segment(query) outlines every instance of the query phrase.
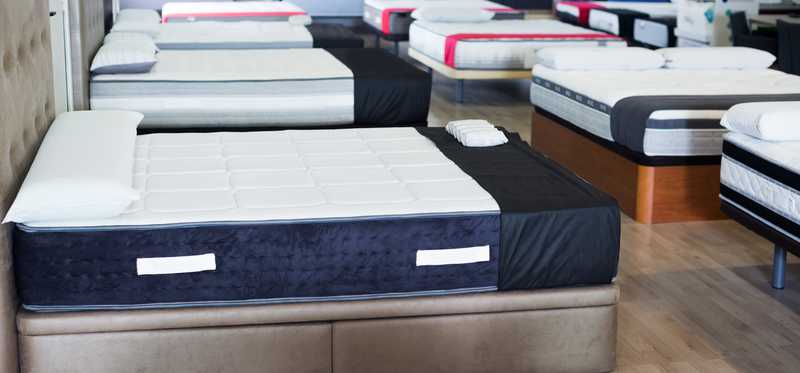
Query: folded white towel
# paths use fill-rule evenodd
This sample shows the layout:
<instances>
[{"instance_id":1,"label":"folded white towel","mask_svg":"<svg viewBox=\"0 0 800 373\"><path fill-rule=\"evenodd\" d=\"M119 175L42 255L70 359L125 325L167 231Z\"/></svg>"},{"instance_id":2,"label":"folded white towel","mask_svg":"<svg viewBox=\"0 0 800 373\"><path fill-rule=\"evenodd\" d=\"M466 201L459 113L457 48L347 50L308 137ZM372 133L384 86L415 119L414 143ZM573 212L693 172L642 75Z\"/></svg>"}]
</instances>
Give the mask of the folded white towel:
<instances>
[{"instance_id":1,"label":"folded white towel","mask_svg":"<svg viewBox=\"0 0 800 373\"><path fill-rule=\"evenodd\" d=\"M800 101L790 101L788 102L762 102L746 103L735 105L725 113L721 121L722 126L730 130L768 141L800 141Z\"/></svg>"},{"instance_id":2,"label":"folded white towel","mask_svg":"<svg viewBox=\"0 0 800 373\"><path fill-rule=\"evenodd\" d=\"M464 132L459 140L464 146L471 147L488 147L495 146L507 143L509 141L502 132L496 129L480 129L476 130L470 130Z\"/></svg>"},{"instance_id":3,"label":"folded white towel","mask_svg":"<svg viewBox=\"0 0 800 373\"><path fill-rule=\"evenodd\" d=\"M456 138L462 145L470 147L486 147L500 145L508 142L506 136L487 121L483 120L477 120L473 119L469 120L451 121L446 127L447 132Z\"/></svg>"},{"instance_id":4,"label":"folded white towel","mask_svg":"<svg viewBox=\"0 0 800 373\"><path fill-rule=\"evenodd\" d=\"M479 127L486 128L495 128L492 124L485 120L481 119L468 119L464 120L460 120L454 121L449 122L446 126L446 131L452 135L455 135L458 131L462 129Z\"/></svg>"}]
</instances>

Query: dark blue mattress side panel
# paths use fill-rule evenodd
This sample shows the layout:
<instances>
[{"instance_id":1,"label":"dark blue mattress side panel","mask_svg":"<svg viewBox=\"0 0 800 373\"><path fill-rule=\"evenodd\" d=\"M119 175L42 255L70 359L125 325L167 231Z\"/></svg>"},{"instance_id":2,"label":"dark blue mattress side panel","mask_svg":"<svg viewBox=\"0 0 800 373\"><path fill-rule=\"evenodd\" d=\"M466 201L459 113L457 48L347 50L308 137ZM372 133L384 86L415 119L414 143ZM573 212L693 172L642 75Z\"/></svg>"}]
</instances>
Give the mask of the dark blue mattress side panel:
<instances>
[{"instance_id":1,"label":"dark blue mattress side panel","mask_svg":"<svg viewBox=\"0 0 800 373\"><path fill-rule=\"evenodd\" d=\"M134 305L164 303L238 301L260 299L317 297L394 293L486 287L497 287L500 214L436 217L424 217L327 222L304 222L237 225L233 224L189 227L164 227L156 229L131 229L52 231L15 230L15 261L18 291L24 306ZM217 270L197 273L137 276L136 258L197 255L215 253ZM490 262L416 267L416 250L463 248L490 245Z\"/></svg>"}]
</instances>

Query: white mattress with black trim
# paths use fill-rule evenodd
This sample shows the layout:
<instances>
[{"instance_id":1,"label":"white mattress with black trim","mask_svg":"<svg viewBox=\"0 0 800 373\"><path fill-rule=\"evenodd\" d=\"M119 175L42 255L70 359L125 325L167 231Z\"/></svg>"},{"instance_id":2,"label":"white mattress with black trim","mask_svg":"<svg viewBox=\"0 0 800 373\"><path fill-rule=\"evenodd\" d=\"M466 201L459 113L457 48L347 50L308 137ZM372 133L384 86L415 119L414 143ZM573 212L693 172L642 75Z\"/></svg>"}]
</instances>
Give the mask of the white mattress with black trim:
<instances>
[{"instance_id":1,"label":"white mattress with black trim","mask_svg":"<svg viewBox=\"0 0 800 373\"><path fill-rule=\"evenodd\" d=\"M162 23L177 22L216 21L241 21L245 20L262 21L287 21L292 15L307 15L306 10L288 1L221 1L217 2L168 2L161 7Z\"/></svg>"},{"instance_id":2,"label":"white mattress with black trim","mask_svg":"<svg viewBox=\"0 0 800 373\"><path fill-rule=\"evenodd\" d=\"M231 50L164 50L157 54L158 61L148 73L134 74L102 74L91 77L91 109L116 109L137 111L146 115L141 128L232 127L284 127L386 123L390 125L418 125L426 123L430 90L430 76L398 58L380 50L351 48L338 50L304 49Z\"/></svg>"},{"instance_id":3,"label":"white mattress with black trim","mask_svg":"<svg viewBox=\"0 0 800 373\"><path fill-rule=\"evenodd\" d=\"M638 71L560 71L537 65L533 71L534 78L531 87L531 102L538 108L548 112L581 129L604 140L621 145L636 153L651 157L666 156L688 157L693 156L717 156L721 154L723 129L719 122L725 111L736 103L755 101L783 101L800 99L800 77L769 69L749 70L692 70L658 69Z\"/></svg>"},{"instance_id":4,"label":"white mattress with black trim","mask_svg":"<svg viewBox=\"0 0 800 373\"><path fill-rule=\"evenodd\" d=\"M555 14L560 20L571 23L588 26L590 19L592 10L625 10L638 12L653 18L673 18L677 17L677 6L670 2L614 1L559 1L555 7ZM613 18L612 14L607 15Z\"/></svg>"},{"instance_id":5,"label":"white mattress with black trim","mask_svg":"<svg viewBox=\"0 0 800 373\"><path fill-rule=\"evenodd\" d=\"M142 198L121 215L105 219L56 221L17 225L15 236L15 268L20 299L25 308L38 311L168 307L359 299L599 284L611 282L616 274L619 246L619 211L614 200L532 150L517 134L506 133L510 142L494 148L465 148L441 128L379 128L231 133L192 133L140 135L136 140L133 186Z\"/></svg>"},{"instance_id":6,"label":"white mattress with black trim","mask_svg":"<svg viewBox=\"0 0 800 373\"><path fill-rule=\"evenodd\" d=\"M721 168L721 198L724 204L737 209L746 215L744 221L755 221L779 233L800 246L800 142L776 142L760 140L740 133L731 132L725 135ZM755 225L747 224L758 231Z\"/></svg>"},{"instance_id":7,"label":"white mattress with black trim","mask_svg":"<svg viewBox=\"0 0 800 373\"><path fill-rule=\"evenodd\" d=\"M674 47L676 43L676 38L674 34L674 30L677 22L675 18L652 18L648 19L636 19L634 24L633 39L638 42L648 46L659 48Z\"/></svg>"},{"instance_id":8,"label":"white mattress with black trim","mask_svg":"<svg viewBox=\"0 0 800 373\"><path fill-rule=\"evenodd\" d=\"M494 19L523 19L525 14L521 11L516 11L509 7L495 2L484 0L364 0L364 8L363 21L386 36L403 36L409 34L409 26L413 20L410 15L415 9L425 6L445 6L479 8L494 11L495 15Z\"/></svg>"},{"instance_id":9,"label":"white mattress with black trim","mask_svg":"<svg viewBox=\"0 0 800 373\"><path fill-rule=\"evenodd\" d=\"M586 29L554 20L495 20L481 23L437 23L418 21L411 24L409 42L410 48L450 67L461 69L514 70L525 70L525 57L531 50L551 46L568 46L575 45L598 46L625 46L626 42L615 36Z\"/></svg>"}]
</instances>

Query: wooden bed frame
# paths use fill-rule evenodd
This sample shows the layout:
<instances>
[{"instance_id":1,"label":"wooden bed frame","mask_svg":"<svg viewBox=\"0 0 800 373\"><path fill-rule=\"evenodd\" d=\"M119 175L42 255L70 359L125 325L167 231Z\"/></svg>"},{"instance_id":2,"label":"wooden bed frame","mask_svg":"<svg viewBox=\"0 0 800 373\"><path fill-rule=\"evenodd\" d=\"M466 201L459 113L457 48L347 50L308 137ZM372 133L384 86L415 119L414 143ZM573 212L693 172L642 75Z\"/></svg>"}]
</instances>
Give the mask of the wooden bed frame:
<instances>
[{"instance_id":1,"label":"wooden bed frame","mask_svg":"<svg viewBox=\"0 0 800 373\"><path fill-rule=\"evenodd\" d=\"M438 72L446 77L457 81L455 101L462 104L464 100L464 80L491 80L514 79L525 79L530 80L533 72L529 69L523 70L479 70L457 69L446 65L429 57L415 49L409 48L408 53L410 57L429 68L430 70Z\"/></svg>"},{"instance_id":2,"label":"wooden bed frame","mask_svg":"<svg viewBox=\"0 0 800 373\"><path fill-rule=\"evenodd\" d=\"M688 221L726 219L720 210L719 187L720 164L665 166L648 166L639 164L558 123L554 120L537 112L535 107L532 114L531 131L531 143L533 147L574 172L617 199L622 211L639 222L647 224Z\"/></svg>"}]
</instances>

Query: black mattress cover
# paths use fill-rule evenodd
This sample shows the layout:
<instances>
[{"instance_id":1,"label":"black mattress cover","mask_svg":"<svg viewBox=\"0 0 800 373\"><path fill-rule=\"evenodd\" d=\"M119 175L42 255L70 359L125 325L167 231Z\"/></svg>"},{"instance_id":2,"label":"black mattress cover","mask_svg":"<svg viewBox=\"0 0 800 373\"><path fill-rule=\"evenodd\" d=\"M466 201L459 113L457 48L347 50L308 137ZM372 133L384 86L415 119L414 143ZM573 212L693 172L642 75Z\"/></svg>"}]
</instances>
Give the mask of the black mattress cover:
<instances>
[{"instance_id":1,"label":"black mattress cover","mask_svg":"<svg viewBox=\"0 0 800 373\"><path fill-rule=\"evenodd\" d=\"M516 134L507 133L510 143L490 148L464 148L441 128L417 128L420 133L434 142L438 148L491 194L501 209L497 212L281 222L215 223L137 227L35 228L18 225L14 232L14 261L19 299L26 308L39 311L164 307L356 299L396 296L433 295L483 291L546 288L610 283L616 275L620 240L620 217L616 201L533 150ZM216 255L216 270L203 272L146 276L137 275L135 259L208 254ZM419 267L414 262L417 250L472 247L489 246L490 260L476 263Z\"/></svg>"},{"instance_id":2,"label":"black mattress cover","mask_svg":"<svg viewBox=\"0 0 800 373\"><path fill-rule=\"evenodd\" d=\"M430 103L432 76L398 57L380 49L329 49L327 50L349 68L353 73L355 83L354 124L365 127L426 126Z\"/></svg>"},{"instance_id":3,"label":"black mattress cover","mask_svg":"<svg viewBox=\"0 0 800 373\"><path fill-rule=\"evenodd\" d=\"M358 35L343 25L315 23L306 27L312 35L314 48L363 48L364 44L364 40Z\"/></svg>"}]
</instances>

